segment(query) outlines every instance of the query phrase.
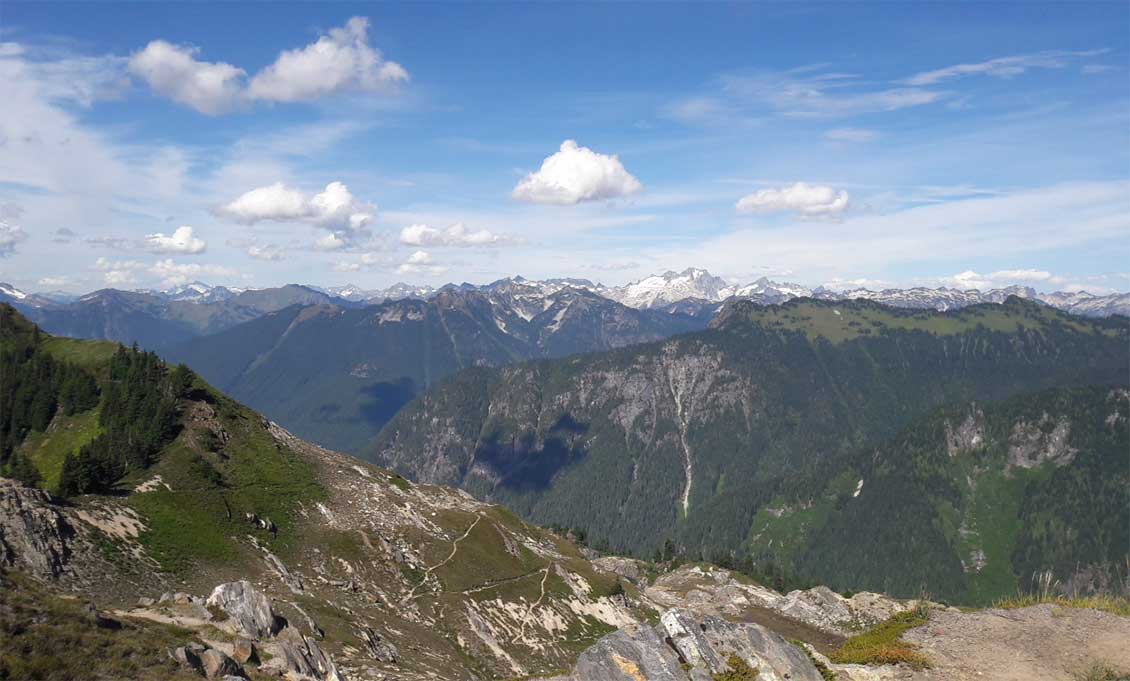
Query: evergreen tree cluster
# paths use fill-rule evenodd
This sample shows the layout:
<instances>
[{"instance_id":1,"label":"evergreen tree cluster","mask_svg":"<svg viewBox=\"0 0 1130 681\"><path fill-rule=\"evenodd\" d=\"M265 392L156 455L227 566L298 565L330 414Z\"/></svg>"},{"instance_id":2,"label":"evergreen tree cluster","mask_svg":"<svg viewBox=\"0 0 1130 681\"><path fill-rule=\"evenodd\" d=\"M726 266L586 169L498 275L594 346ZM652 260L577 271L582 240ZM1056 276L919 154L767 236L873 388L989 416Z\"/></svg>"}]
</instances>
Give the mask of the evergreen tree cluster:
<instances>
[{"instance_id":1,"label":"evergreen tree cluster","mask_svg":"<svg viewBox=\"0 0 1130 681\"><path fill-rule=\"evenodd\" d=\"M110 361L108 381L104 390L100 420L103 433L65 460L60 480L59 492L65 496L108 490L128 472L148 468L161 448L173 440L178 432L177 399L187 393L192 383L192 372L182 365L172 370L154 353L141 351L135 346L131 348L120 347Z\"/></svg>"},{"instance_id":2,"label":"evergreen tree cluster","mask_svg":"<svg viewBox=\"0 0 1130 681\"><path fill-rule=\"evenodd\" d=\"M32 484L39 478L34 466L15 450L31 431L45 431L57 412L69 415L83 412L97 406L99 398L99 387L94 377L88 372L74 365L56 360L41 348L39 327L31 327L27 333L14 333L9 326L0 343L0 464L14 477Z\"/></svg>"}]
</instances>

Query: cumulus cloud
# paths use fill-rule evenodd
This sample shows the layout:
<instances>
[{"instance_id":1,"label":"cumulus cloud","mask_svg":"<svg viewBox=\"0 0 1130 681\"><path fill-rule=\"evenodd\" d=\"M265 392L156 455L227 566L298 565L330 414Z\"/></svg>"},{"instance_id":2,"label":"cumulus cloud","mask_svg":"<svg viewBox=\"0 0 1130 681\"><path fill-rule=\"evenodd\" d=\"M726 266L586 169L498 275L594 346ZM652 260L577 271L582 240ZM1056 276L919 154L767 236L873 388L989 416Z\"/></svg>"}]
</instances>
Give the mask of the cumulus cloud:
<instances>
[{"instance_id":1,"label":"cumulus cloud","mask_svg":"<svg viewBox=\"0 0 1130 681\"><path fill-rule=\"evenodd\" d=\"M170 258L148 264L135 260L112 260L100 256L95 262L94 269L101 272L106 283L112 286L131 285L137 283L140 275L150 280L159 281L162 286L170 287L182 285L191 281L204 278L237 278L241 273L231 268L213 264L187 263L178 263Z\"/></svg>"},{"instance_id":2,"label":"cumulus cloud","mask_svg":"<svg viewBox=\"0 0 1130 681\"><path fill-rule=\"evenodd\" d=\"M981 75L1002 78L1008 78L1020 75L1031 69L1062 69L1075 60L1101 55L1106 50L1090 50L1088 51L1048 51L1032 54L1007 56L974 63L963 63L916 74L905 80L908 85L919 86L932 85L942 81L972 75Z\"/></svg>"},{"instance_id":3,"label":"cumulus cloud","mask_svg":"<svg viewBox=\"0 0 1130 681\"><path fill-rule=\"evenodd\" d=\"M763 189L741 198L736 204L736 209L743 213L766 212L794 212L804 217L824 217L833 216L843 213L849 205L849 194L842 190L838 191L831 187L798 182L788 187Z\"/></svg>"},{"instance_id":4,"label":"cumulus cloud","mask_svg":"<svg viewBox=\"0 0 1130 681\"><path fill-rule=\"evenodd\" d=\"M310 101L326 95L348 90L377 90L408 79L408 73L399 63L385 60L379 51L368 44L369 21L362 17L353 17L342 27L332 29L315 42L302 48L282 52L274 62L253 77L248 88L248 95L253 99L283 102Z\"/></svg>"},{"instance_id":5,"label":"cumulus cloud","mask_svg":"<svg viewBox=\"0 0 1130 681\"><path fill-rule=\"evenodd\" d=\"M157 233L146 235L144 243L145 249L152 253L161 254L199 254L204 252L207 246L205 241L195 236L193 228L189 226L180 226L171 235L167 236L162 233Z\"/></svg>"},{"instance_id":6,"label":"cumulus cloud","mask_svg":"<svg viewBox=\"0 0 1130 681\"><path fill-rule=\"evenodd\" d=\"M37 282L39 286L58 287L64 286L69 282L68 277L60 276L58 277L46 277L40 278Z\"/></svg>"},{"instance_id":7,"label":"cumulus cloud","mask_svg":"<svg viewBox=\"0 0 1130 681\"><path fill-rule=\"evenodd\" d=\"M224 114L252 101L290 102L309 101L345 91L375 91L408 80L408 73L400 64L384 59L380 51L370 45L368 39L369 21L362 17L352 17L344 26L332 29L313 43L302 48L282 51L274 62L248 79L245 69L223 62L209 62L198 59L199 48L187 45L178 45L162 40L153 40L129 58L128 71L147 83L154 92L208 115Z\"/></svg>"},{"instance_id":8,"label":"cumulus cloud","mask_svg":"<svg viewBox=\"0 0 1130 681\"><path fill-rule=\"evenodd\" d=\"M211 277L235 278L239 276L239 272L231 268L212 264L186 263L177 263L171 259L167 259L158 261L146 269L149 274L159 279L164 286L179 286L194 280Z\"/></svg>"},{"instance_id":9,"label":"cumulus cloud","mask_svg":"<svg viewBox=\"0 0 1130 681\"><path fill-rule=\"evenodd\" d=\"M65 227L62 227L55 230L52 239L53 242L62 244L71 243L77 235L73 230Z\"/></svg>"},{"instance_id":10,"label":"cumulus cloud","mask_svg":"<svg viewBox=\"0 0 1130 681\"><path fill-rule=\"evenodd\" d=\"M131 73L142 79L157 93L174 101L188 106L206 115L216 115L227 112L238 106L243 96L243 79L246 74L244 70L223 62L208 62L197 60L198 48L172 44L163 40L154 40L140 51L131 56L128 66Z\"/></svg>"},{"instance_id":11,"label":"cumulus cloud","mask_svg":"<svg viewBox=\"0 0 1130 681\"><path fill-rule=\"evenodd\" d=\"M144 264L138 261L130 260L111 260L100 256L95 263L94 268L101 273L106 284L112 286L118 286L137 283L136 272L145 268Z\"/></svg>"},{"instance_id":12,"label":"cumulus cloud","mask_svg":"<svg viewBox=\"0 0 1130 681\"><path fill-rule=\"evenodd\" d=\"M0 221L0 257L5 257L10 255L15 252L16 245L27 239L27 234L20 226L4 221Z\"/></svg>"},{"instance_id":13,"label":"cumulus cloud","mask_svg":"<svg viewBox=\"0 0 1130 681\"><path fill-rule=\"evenodd\" d=\"M544 160L539 171L527 175L513 190L512 198L519 201L547 204L570 205L585 201L601 200L631 195L643 189L642 184L625 169L616 155L605 155L580 146L573 140L565 140L558 151Z\"/></svg>"},{"instance_id":14,"label":"cumulus cloud","mask_svg":"<svg viewBox=\"0 0 1130 681\"><path fill-rule=\"evenodd\" d=\"M279 182L271 185L250 190L228 203L217 207L214 212L218 215L249 225L262 221L287 222L304 222L331 232L318 240L315 245L319 250L339 250L360 245L371 236L370 226L376 221L377 206L358 200L342 182L330 182L321 193L310 195Z\"/></svg>"},{"instance_id":15,"label":"cumulus cloud","mask_svg":"<svg viewBox=\"0 0 1130 681\"><path fill-rule=\"evenodd\" d=\"M408 259L397 268L398 273L403 274L420 274L437 275L446 272L448 268L444 266L437 264L432 256L428 252L421 250L417 250L408 257Z\"/></svg>"},{"instance_id":16,"label":"cumulus cloud","mask_svg":"<svg viewBox=\"0 0 1130 681\"><path fill-rule=\"evenodd\" d=\"M456 223L446 228L440 229L423 224L414 224L403 228L400 233L400 244L423 247L487 247L499 245L507 241L506 237L485 229L472 231L467 229L463 223Z\"/></svg>"}]
</instances>

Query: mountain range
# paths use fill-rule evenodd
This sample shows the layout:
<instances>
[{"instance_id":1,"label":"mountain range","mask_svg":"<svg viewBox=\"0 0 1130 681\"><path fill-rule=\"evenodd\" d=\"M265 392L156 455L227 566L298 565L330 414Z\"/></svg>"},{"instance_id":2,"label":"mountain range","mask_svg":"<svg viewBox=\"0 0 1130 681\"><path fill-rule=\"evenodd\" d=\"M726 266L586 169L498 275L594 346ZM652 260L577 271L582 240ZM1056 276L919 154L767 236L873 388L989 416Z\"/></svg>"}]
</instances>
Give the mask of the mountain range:
<instances>
[{"instance_id":1,"label":"mountain range","mask_svg":"<svg viewBox=\"0 0 1130 681\"><path fill-rule=\"evenodd\" d=\"M986 292L922 288L840 292L761 280L737 287L701 269L692 269L648 277L621 287L609 287L584 279L527 280L516 276L484 285L450 284L437 289L399 284L384 290L369 290L353 285L325 289L296 285L264 289L215 288L197 281L165 291L127 291L104 289L70 300L26 293L0 283L0 300L9 301L48 332L69 336L135 343L192 366L213 383L308 438L343 451L359 452L403 404L441 379L464 368L606 350L704 329L726 304L743 300L770 306L805 297L822 300L864 299L904 308L948 310L1003 300L1011 294L1092 317L1130 310L1130 295L1091 296L1085 293L1041 294L1017 287Z\"/></svg>"},{"instance_id":2,"label":"mountain range","mask_svg":"<svg viewBox=\"0 0 1130 681\"><path fill-rule=\"evenodd\" d=\"M218 387L283 423L299 435L343 451L360 452L394 413L415 395L461 369L478 366L499 366L538 357L559 357L656 340L705 327L708 318L675 312L630 308L582 289L563 286L552 292L517 281L503 281L486 290L449 287L426 299L404 298L358 308L333 304L288 307L217 333L165 348L165 357L186 363Z\"/></svg>"},{"instance_id":3,"label":"mountain range","mask_svg":"<svg viewBox=\"0 0 1130 681\"><path fill-rule=\"evenodd\" d=\"M406 298L427 299L442 290L475 290L488 293L511 284L523 287L526 297L544 297L566 287L583 289L635 309L669 309L680 304L684 312L689 305L717 307L730 299L744 299L763 304L775 304L802 297L830 300L867 299L893 306L944 311L982 303L1000 303L1011 295L1031 299L1082 316L1130 315L1130 292L1097 295L1081 291L1041 293L1030 287L1013 286L989 290L915 287L874 290L863 288L843 290L776 282L764 277L744 285L734 285L701 269L688 268L680 272L669 271L620 286L608 286L586 279L570 278L535 281L516 276L483 285L449 284L439 287L399 283L384 289L369 289L353 284L326 288L310 285L293 285L261 289L230 288L194 282L163 291L146 290L129 292L104 289L81 296L60 293L32 294L0 282L0 302L7 302L26 312L36 310L47 327L67 324L69 316L80 315L82 306L104 305L103 298L111 292L142 295L149 306L145 313L163 321L188 320L184 333L205 334L242 321L257 310L272 311L290 304L318 304L330 302L345 306L361 306ZM212 308L240 308L242 312L222 314L216 312L186 313L172 303L192 303ZM105 336L110 339L128 342L136 339ZM109 328L115 333L130 330Z\"/></svg>"}]
</instances>

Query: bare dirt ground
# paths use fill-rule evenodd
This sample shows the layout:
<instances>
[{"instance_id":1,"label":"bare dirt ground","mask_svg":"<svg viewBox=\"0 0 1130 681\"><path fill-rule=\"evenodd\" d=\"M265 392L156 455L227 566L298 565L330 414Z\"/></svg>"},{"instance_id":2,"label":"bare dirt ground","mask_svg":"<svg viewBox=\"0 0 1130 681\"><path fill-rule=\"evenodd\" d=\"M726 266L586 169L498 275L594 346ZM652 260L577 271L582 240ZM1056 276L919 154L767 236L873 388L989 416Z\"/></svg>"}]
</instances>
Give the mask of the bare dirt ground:
<instances>
[{"instance_id":1,"label":"bare dirt ground","mask_svg":"<svg viewBox=\"0 0 1130 681\"><path fill-rule=\"evenodd\" d=\"M1052 605L1041 605L1021 609L1007 610L987 610L973 613L937 612L926 625L907 632L902 639L917 644L933 664L933 669L917 672L908 678L918 681L960 681L976 679L980 681L1071 681L1072 675L1097 662L1103 662L1120 671L1130 671L1130 619L1094 610L1068 608Z\"/></svg>"}]
</instances>

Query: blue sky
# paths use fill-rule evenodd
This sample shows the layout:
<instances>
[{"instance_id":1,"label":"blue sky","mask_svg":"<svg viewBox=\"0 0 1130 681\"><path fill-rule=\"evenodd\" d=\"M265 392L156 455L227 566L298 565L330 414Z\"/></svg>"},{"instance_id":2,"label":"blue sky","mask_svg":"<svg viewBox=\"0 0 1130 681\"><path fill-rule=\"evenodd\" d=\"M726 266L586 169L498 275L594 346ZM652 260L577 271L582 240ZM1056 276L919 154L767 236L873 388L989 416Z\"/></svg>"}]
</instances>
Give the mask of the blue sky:
<instances>
[{"instance_id":1,"label":"blue sky","mask_svg":"<svg viewBox=\"0 0 1130 681\"><path fill-rule=\"evenodd\" d=\"M1015 284L1099 292L1130 289L1130 89L1127 3L1082 4L482 4L4 3L0 12L0 225L0 279L31 290L164 287L195 279L238 286L265 286L291 282L383 286L395 282L489 281L504 276L581 276L617 284L667 269L700 266L740 283L763 276L809 284L991 287Z\"/></svg>"}]
</instances>

